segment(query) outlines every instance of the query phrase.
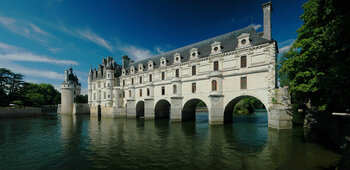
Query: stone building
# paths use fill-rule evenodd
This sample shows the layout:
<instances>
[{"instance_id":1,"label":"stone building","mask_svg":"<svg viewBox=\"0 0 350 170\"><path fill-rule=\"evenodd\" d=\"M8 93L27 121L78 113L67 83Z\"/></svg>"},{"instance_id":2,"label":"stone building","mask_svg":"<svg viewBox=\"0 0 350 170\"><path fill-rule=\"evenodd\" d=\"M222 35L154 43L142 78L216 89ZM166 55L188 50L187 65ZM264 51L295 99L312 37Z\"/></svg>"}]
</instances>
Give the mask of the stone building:
<instances>
[{"instance_id":1,"label":"stone building","mask_svg":"<svg viewBox=\"0 0 350 170\"><path fill-rule=\"evenodd\" d=\"M125 116L129 118L142 117L146 119L169 118L173 121L194 120L196 106L201 100L207 105L210 124L220 124L232 121L233 108L238 101L244 97L251 96L260 100L265 106L267 110L269 127L281 129L292 127L291 116L287 111L289 106L280 105L276 106L274 99L276 92L276 58L278 51L277 42L271 38L271 19L272 5L271 2L262 5L264 17L263 32L258 32L251 26L196 43L145 59L141 61L134 62L124 55L122 59L122 65L118 65L111 57L103 59L97 70L90 69L88 80L88 93L91 116Z\"/></svg>"},{"instance_id":2,"label":"stone building","mask_svg":"<svg viewBox=\"0 0 350 170\"><path fill-rule=\"evenodd\" d=\"M60 85L61 93L61 103L58 107L58 113L65 114L72 114L74 109L74 100L75 96L80 95L81 91L81 85L77 76L73 74L73 69L71 68L68 69L70 70L65 70L65 77L64 82Z\"/></svg>"}]
</instances>

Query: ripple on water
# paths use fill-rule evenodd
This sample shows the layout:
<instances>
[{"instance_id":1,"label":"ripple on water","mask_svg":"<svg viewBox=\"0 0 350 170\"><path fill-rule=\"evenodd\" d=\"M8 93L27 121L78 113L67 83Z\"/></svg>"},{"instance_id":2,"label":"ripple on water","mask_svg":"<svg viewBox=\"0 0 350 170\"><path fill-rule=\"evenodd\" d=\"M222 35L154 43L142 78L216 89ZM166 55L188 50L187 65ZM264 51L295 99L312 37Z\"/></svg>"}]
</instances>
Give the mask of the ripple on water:
<instances>
[{"instance_id":1,"label":"ripple on water","mask_svg":"<svg viewBox=\"0 0 350 170\"><path fill-rule=\"evenodd\" d=\"M173 123L168 120L119 119L105 118L99 119L86 116L63 116L5 120L0 120L0 160L1 168L8 169L91 169L111 168L130 169L266 169L313 169L326 168L336 165L339 159L339 155L318 145L304 142L302 128L282 131L267 128L267 118L266 113L260 113L244 116L234 116L232 124L216 126L209 126L207 114L198 114L195 122L179 122Z\"/></svg>"}]
</instances>

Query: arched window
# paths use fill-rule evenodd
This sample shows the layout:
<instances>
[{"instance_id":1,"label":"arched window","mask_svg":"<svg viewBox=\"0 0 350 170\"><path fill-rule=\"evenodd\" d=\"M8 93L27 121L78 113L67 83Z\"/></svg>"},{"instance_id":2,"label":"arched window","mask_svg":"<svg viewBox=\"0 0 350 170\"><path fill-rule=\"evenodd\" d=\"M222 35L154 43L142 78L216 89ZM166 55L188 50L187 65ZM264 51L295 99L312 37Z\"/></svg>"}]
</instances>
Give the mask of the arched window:
<instances>
[{"instance_id":1,"label":"arched window","mask_svg":"<svg viewBox=\"0 0 350 170\"><path fill-rule=\"evenodd\" d=\"M218 61L215 61L214 64L214 71L218 71L219 70L218 67Z\"/></svg>"},{"instance_id":2,"label":"arched window","mask_svg":"<svg viewBox=\"0 0 350 170\"><path fill-rule=\"evenodd\" d=\"M212 82L212 91L216 91L217 89L217 82L218 81L214 80Z\"/></svg>"},{"instance_id":3,"label":"arched window","mask_svg":"<svg viewBox=\"0 0 350 170\"><path fill-rule=\"evenodd\" d=\"M163 71L161 76L163 81L165 78L165 72L164 73Z\"/></svg>"},{"instance_id":4,"label":"arched window","mask_svg":"<svg viewBox=\"0 0 350 170\"><path fill-rule=\"evenodd\" d=\"M131 84L134 85L134 79L132 78L131 80Z\"/></svg>"},{"instance_id":5,"label":"arched window","mask_svg":"<svg viewBox=\"0 0 350 170\"><path fill-rule=\"evenodd\" d=\"M179 77L179 69L176 69L175 73L175 77Z\"/></svg>"},{"instance_id":6,"label":"arched window","mask_svg":"<svg viewBox=\"0 0 350 170\"><path fill-rule=\"evenodd\" d=\"M152 82L152 74L150 74L149 77L149 81Z\"/></svg>"},{"instance_id":7,"label":"arched window","mask_svg":"<svg viewBox=\"0 0 350 170\"><path fill-rule=\"evenodd\" d=\"M173 85L173 94L177 94L177 86L175 85Z\"/></svg>"}]
</instances>

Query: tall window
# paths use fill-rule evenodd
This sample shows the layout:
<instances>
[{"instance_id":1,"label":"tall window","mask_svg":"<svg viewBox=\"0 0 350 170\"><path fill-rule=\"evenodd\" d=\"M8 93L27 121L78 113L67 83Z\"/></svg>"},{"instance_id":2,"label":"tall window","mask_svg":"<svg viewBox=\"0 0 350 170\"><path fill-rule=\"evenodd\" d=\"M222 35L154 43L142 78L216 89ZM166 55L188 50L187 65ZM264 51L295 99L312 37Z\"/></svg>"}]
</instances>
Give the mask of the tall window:
<instances>
[{"instance_id":1,"label":"tall window","mask_svg":"<svg viewBox=\"0 0 350 170\"><path fill-rule=\"evenodd\" d=\"M196 83L192 83L192 93L195 93L196 91Z\"/></svg>"},{"instance_id":2,"label":"tall window","mask_svg":"<svg viewBox=\"0 0 350 170\"><path fill-rule=\"evenodd\" d=\"M150 73L149 77L149 81L152 82L152 75Z\"/></svg>"},{"instance_id":3,"label":"tall window","mask_svg":"<svg viewBox=\"0 0 350 170\"><path fill-rule=\"evenodd\" d=\"M148 87L147 90L147 96L150 96L150 91Z\"/></svg>"},{"instance_id":4,"label":"tall window","mask_svg":"<svg viewBox=\"0 0 350 170\"><path fill-rule=\"evenodd\" d=\"M177 86L175 85L173 85L173 94L177 94Z\"/></svg>"},{"instance_id":5,"label":"tall window","mask_svg":"<svg viewBox=\"0 0 350 170\"><path fill-rule=\"evenodd\" d=\"M212 91L216 91L217 89L217 82L218 81L214 80L212 82Z\"/></svg>"},{"instance_id":6,"label":"tall window","mask_svg":"<svg viewBox=\"0 0 350 170\"><path fill-rule=\"evenodd\" d=\"M161 76L163 81L165 78L165 72L164 73L163 71Z\"/></svg>"},{"instance_id":7,"label":"tall window","mask_svg":"<svg viewBox=\"0 0 350 170\"><path fill-rule=\"evenodd\" d=\"M192 66L192 75L196 75L196 66Z\"/></svg>"},{"instance_id":8,"label":"tall window","mask_svg":"<svg viewBox=\"0 0 350 170\"><path fill-rule=\"evenodd\" d=\"M94 92L94 100L96 100L96 94Z\"/></svg>"},{"instance_id":9,"label":"tall window","mask_svg":"<svg viewBox=\"0 0 350 170\"><path fill-rule=\"evenodd\" d=\"M129 97L131 97L131 90L129 90Z\"/></svg>"},{"instance_id":10,"label":"tall window","mask_svg":"<svg viewBox=\"0 0 350 170\"><path fill-rule=\"evenodd\" d=\"M246 60L246 56L241 56L241 68L245 68L247 65Z\"/></svg>"},{"instance_id":11,"label":"tall window","mask_svg":"<svg viewBox=\"0 0 350 170\"><path fill-rule=\"evenodd\" d=\"M104 92L104 99L106 99L106 92Z\"/></svg>"},{"instance_id":12,"label":"tall window","mask_svg":"<svg viewBox=\"0 0 350 170\"><path fill-rule=\"evenodd\" d=\"M125 98L125 91L123 91L123 98Z\"/></svg>"},{"instance_id":13,"label":"tall window","mask_svg":"<svg viewBox=\"0 0 350 170\"><path fill-rule=\"evenodd\" d=\"M142 76L140 76L139 80L140 78L140 84L142 84Z\"/></svg>"},{"instance_id":14,"label":"tall window","mask_svg":"<svg viewBox=\"0 0 350 170\"><path fill-rule=\"evenodd\" d=\"M241 89L247 89L247 77L241 77Z\"/></svg>"},{"instance_id":15,"label":"tall window","mask_svg":"<svg viewBox=\"0 0 350 170\"><path fill-rule=\"evenodd\" d=\"M166 87L162 86L162 95L165 95L165 88Z\"/></svg>"},{"instance_id":16,"label":"tall window","mask_svg":"<svg viewBox=\"0 0 350 170\"><path fill-rule=\"evenodd\" d=\"M131 82L132 80L131 84L134 85L134 79L132 77Z\"/></svg>"},{"instance_id":17,"label":"tall window","mask_svg":"<svg viewBox=\"0 0 350 170\"><path fill-rule=\"evenodd\" d=\"M218 61L215 61L213 65L214 67L214 71L218 71L219 70L218 67L219 64Z\"/></svg>"},{"instance_id":18,"label":"tall window","mask_svg":"<svg viewBox=\"0 0 350 170\"><path fill-rule=\"evenodd\" d=\"M179 77L179 69L176 69L175 72L175 77Z\"/></svg>"},{"instance_id":19,"label":"tall window","mask_svg":"<svg viewBox=\"0 0 350 170\"><path fill-rule=\"evenodd\" d=\"M123 80L123 86L125 86L125 80Z\"/></svg>"},{"instance_id":20,"label":"tall window","mask_svg":"<svg viewBox=\"0 0 350 170\"><path fill-rule=\"evenodd\" d=\"M139 90L140 96L141 98L142 96L142 89Z\"/></svg>"}]
</instances>

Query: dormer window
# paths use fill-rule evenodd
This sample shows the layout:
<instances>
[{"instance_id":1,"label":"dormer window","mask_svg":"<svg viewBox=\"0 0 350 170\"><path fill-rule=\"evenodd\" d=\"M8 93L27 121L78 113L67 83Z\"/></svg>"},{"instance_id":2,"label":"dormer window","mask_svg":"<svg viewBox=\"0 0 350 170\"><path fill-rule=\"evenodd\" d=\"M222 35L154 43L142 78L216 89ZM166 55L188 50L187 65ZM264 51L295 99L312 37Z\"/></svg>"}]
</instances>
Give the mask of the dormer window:
<instances>
[{"instance_id":1,"label":"dormer window","mask_svg":"<svg viewBox=\"0 0 350 170\"><path fill-rule=\"evenodd\" d=\"M149 70L153 69L154 65L153 61L148 61L147 65L148 63L148 70Z\"/></svg>"},{"instance_id":2,"label":"dormer window","mask_svg":"<svg viewBox=\"0 0 350 170\"><path fill-rule=\"evenodd\" d=\"M126 75L126 71L123 67L122 71L122 75Z\"/></svg>"},{"instance_id":3,"label":"dormer window","mask_svg":"<svg viewBox=\"0 0 350 170\"><path fill-rule=\"evenodd\" d=\"M192 48L190 51L190 59L197 59L200 53L199 52L197 48Z\"/></svg>"},{"instance_id":4,"label":"dormer window","mask_svg":"<svg viewBox=\"0 0 350 170\"><path fill-rule=\"evenodd\" d=\"M181 63L181 54L180 53L176 53L173 55L174 59L174 63Z\"/></svg>"},{"instance_id":5,"label":"dormer window","mask_svg":"<svg viewBox=\"0 0 350 170\"><path fill-rule=\"evenodd\" d=\"M167 62L165 57L162 57L160 60L161 65L160 63L161 68L162 67L165 67L166 66L166 62Z\"/></svg>"},{"instance_id":6,"label":"dormer window","mask_svg":"<svg viewBox=\"0 0 350 170\"><path fill-rule=\"evenodd\" d=\"M221 49L222 49L221 44L220 42L215 41L215 42L211 44L211 54L213 55L218 54L222 52Z\"/></svg>"},{"instance_id":7,"label":"dormer window","mask_svg":"<svg viewBox=\"0 0 350 170\"><path fill-rule=\"evenodd\" d=\"M237 37L238 41L238 48L242 48L247 47L251 45L250 34L246 33L245 33L241 34L241 35Z\"/></svg>"},{"instance_id":8,"label":"dormer window","mask_svg":"<svg viewBox=\"0 0 350 170\"><path fill-rule=\"evenodd\" d=\"M135 67L133 66L130 67L131 74L134 74L135 72Z\"/></svg>"},{"instance_id":9,"label":"dormer window","mask_svg":"<svg viewBox=\"0 0 350 170\"><path fill-rule=\"evenodd\" d=\"M139 64L138 67L139 68L139 72L142 72L144 68L142 64Z\"/></svg>"}]
</instances>

